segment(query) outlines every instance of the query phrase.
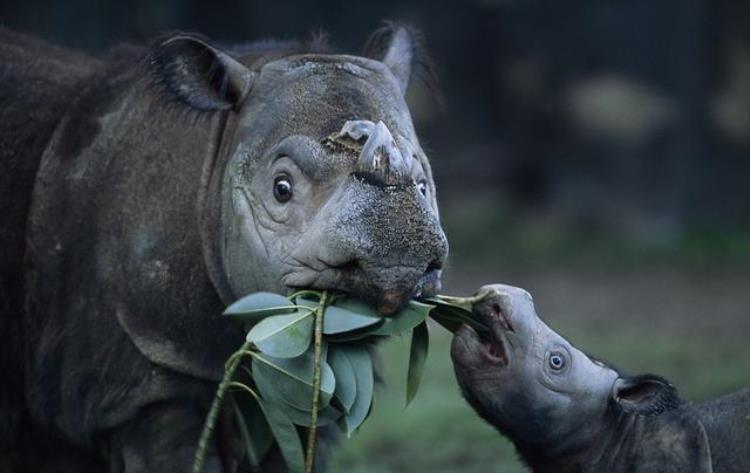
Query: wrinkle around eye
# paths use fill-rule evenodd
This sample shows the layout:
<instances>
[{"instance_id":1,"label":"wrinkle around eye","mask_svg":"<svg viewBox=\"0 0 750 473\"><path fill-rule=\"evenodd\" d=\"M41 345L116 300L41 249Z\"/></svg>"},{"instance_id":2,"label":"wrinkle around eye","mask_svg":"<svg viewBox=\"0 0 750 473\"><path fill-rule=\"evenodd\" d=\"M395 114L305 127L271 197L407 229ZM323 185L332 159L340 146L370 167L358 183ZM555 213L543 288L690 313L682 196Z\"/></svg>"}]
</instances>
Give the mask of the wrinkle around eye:
<instances>
[{"instance_id":1,"label":"wrinkle around eye","mask_svg":"<svg viewBox=\"0 0 750 473\"><path fill-rule=\"evenodd\" d=\"M268 231L272 231L274 230L272 226L260 216L256 214L256 207L261 207L265 215L274 223L278 225L283 225L287 223L288 217L288 212L284 211L282 216L277 215L269 209L263 199L254 199L252 195L244 187L240 186L239 187L248 203L256 223Z\"/></svg>"},{"instance_id":2,"label":"wrinkle around eye","mask_svg":"<svg viewBox=\"0 0 750 473\"><path fill-rule=\"evenodd\" d=\"M252 204L252 201L244 189L240 188L241 191L245 200L245 202L254 224L252 229L251 229L262 246L265 253L266 257L270 257L269 249L265 240L261 234L260 229L265 228L268 230L268 228L264 227L259 220L255 210Z\"/></svg>"}]
</instances>

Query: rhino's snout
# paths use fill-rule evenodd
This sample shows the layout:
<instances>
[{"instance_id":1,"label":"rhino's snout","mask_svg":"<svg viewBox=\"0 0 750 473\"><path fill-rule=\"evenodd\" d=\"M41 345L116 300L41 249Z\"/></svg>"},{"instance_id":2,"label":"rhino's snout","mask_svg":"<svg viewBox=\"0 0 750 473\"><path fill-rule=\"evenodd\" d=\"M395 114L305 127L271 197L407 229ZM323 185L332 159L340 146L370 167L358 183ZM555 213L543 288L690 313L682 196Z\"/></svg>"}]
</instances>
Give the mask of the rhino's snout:
<instances>
[{"instance_id":1,"label":"rhino's snout","mask_svg":"<svg viewBox=\"0 0 750 473\"><path fill-rule=\"evenodd\" d=\"M416 189L403 186L393 189L388 189L354 178L312 226L291 257L296 262L283 281L289 288L308 287L346 291L366 301L386 314L393 313L405 305L410 298L433 295L440 290L442 268L448 253L448 243L437 217Z\"/></svg>"},{"instance_id":2,"label":"rhino's snout","mask_svg":"<svg viewBox=\"0 0 750 473\"><path fill-rule=\"evenodd\" d=\"M354 276L352 287L353 291L376 307L380 313L390 314L395 312L406 304L411 298L429 296L437 293L441 287L442 259L435 259L428 264L427 268L421 271L416 267L407 265L387 268L365 264L363 270Z\"/></svg>"}]
</instances>

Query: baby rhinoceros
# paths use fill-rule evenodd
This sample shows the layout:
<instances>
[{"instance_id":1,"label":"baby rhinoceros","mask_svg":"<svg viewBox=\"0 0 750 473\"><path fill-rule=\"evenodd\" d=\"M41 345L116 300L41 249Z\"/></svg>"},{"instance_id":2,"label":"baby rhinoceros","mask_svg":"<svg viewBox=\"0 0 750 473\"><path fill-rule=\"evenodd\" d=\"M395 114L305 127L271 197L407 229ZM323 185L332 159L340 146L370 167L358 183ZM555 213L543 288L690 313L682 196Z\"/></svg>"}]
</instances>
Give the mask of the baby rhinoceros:
<instances>
[{"instance_id":1,"label":"baby rhinoceros","mask_svg":"<svg viewBox=\"0 0 750 473\"><path fill-rule=\"evenodd\" d=\"M750 472L750 388L702 404L692 404L681 400L673 386L663 378L653 375L624 376L611 367L583 353L547 326L536 314L531 296L522 289L501 285L491 285L480 290L488 295L474 309L490 330L484 335L466 326L461 327L453 341L452 354L456 375L464 395L477 413L512 441L524 462L536 473L594 472L599 473L729 473Z\"/></svg>"}]
</instances>

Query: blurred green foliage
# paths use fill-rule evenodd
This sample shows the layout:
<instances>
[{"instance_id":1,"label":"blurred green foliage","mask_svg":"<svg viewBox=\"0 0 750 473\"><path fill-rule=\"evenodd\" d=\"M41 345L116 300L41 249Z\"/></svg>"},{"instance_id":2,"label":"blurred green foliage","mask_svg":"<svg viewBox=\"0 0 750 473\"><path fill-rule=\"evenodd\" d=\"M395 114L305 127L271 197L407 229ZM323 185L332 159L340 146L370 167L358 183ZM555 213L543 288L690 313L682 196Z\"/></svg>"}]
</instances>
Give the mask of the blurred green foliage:
<instances>
[{"instance_id":1,"label":"blurred green foliage","mask_svg":"<svg viewBox=\"0 0 750 473\"><path fill-rule=\"evenodd\" d=\"M514 210L497 194L489 193L471 199L461 198L446 202L442 209L442 223L451 245L451 259L465 267L477 264L484 266L519 266L541 268L562 264L593 266L614 266L618 268L632 268L662 266L689 268L723 267L750 268L750 224L737 224L731 227L692 227L673 232L663 228L639 227L631 230L611 227L592 226L586 222L571 222L554 215L547 217L537 214L530 215Z\"/></svg>"}]
</instances>

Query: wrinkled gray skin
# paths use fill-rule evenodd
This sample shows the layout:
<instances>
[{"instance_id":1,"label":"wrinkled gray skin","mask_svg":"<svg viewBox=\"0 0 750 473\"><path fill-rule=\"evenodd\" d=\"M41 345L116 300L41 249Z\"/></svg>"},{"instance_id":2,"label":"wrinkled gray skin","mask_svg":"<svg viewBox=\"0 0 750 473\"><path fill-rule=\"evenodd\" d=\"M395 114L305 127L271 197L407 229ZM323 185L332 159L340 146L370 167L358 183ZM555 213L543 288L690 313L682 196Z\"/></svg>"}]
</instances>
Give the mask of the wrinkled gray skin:
<instances>
[{"instance_id":1,"label":"wrinkled gray skin","mask_svg":"<svg viewBox=\"0 0 750 473\"><path fill-rule=\"evenodd\" d=\"M623 376L611 367L581 352L542 322L536 314L531 296L523 289L502 285L490 285L479 289L486 296L473 310L490 328L490 333L481 335L465 325L455 335L451 352L457 378L465 397L479 415L512 441L523 461L536 473L602 473L736 473L750 471L750 389L696 405L681 401L673 387L665 379L653 375Z\"/></svg>"},{"instance_id":2,"label":"wrinkled gray skin","mask_svg":"<svg viewBox=\"0 0 750 473\"><path fill-rule=\"evenodd\" d=\"M437 292L447 245L438 217L433 179L403 98L420 49L408 30L394 24L374 32L362 57L332 54L323 43L266 42L225 51L193 35L175 34L147 48L125 46L98 60L0 29L0 247L0 326L5 340L0 346L0 365L5 381L0 386L0 471L149 472L186 471L225 360L243 341L242 328L219 315L237 297L260 290L288 293L300 287L349 291L390 314L412 297ZM233 424L222 417L211 445L205 472L235 472L240 452ZM263 471L282 471L277 452L272 452Z\"/></svg>"}]
</instances>

